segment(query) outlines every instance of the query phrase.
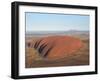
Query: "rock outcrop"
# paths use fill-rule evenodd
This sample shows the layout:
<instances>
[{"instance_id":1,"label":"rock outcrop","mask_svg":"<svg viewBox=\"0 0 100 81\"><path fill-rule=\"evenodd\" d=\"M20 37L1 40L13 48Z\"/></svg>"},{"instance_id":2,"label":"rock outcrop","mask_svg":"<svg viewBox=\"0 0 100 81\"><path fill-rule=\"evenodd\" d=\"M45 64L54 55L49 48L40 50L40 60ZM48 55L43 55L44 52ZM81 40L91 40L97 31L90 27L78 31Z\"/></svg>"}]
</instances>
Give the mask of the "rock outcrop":
<instances>
[{"instance_id":1,"label":"rock outcrop","mask_svg":"<svg viewBox=\"0 0 100 81\"><path fill-rule=\"evenodd\" d=\"M80 49L83 45L82 41L80 39L68 36L47 36L49 37L44 37L36 41L34 45L34 48L39 52L40 56L45 57L43 58L53 59L62 58L70 54L75 54L73 53Z\"/></svg>"}]
</instances>

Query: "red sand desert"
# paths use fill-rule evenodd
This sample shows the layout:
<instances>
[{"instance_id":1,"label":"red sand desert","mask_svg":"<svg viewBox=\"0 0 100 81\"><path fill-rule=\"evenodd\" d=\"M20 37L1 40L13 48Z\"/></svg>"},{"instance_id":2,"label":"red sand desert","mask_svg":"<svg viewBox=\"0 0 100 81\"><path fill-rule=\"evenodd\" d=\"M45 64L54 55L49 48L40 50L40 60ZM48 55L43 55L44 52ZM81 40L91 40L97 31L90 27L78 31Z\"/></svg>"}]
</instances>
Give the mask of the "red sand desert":
<instances>
[{"instance_id":1,"label":"red sand desert","mask_svg":"<svg viewBox=\"0 0 100 81\"><path fill-rule=\"evenodd\" d=\"M45 37L41 38L35 42L34 47L37 51L38 49L39 54L44 58L51 59L58 59L63 58L71 54L75 54L73 53L80 49L83 45L82 41L80 39L68 36L47 36L49 37Z\"/></svg>"}]
</instances>

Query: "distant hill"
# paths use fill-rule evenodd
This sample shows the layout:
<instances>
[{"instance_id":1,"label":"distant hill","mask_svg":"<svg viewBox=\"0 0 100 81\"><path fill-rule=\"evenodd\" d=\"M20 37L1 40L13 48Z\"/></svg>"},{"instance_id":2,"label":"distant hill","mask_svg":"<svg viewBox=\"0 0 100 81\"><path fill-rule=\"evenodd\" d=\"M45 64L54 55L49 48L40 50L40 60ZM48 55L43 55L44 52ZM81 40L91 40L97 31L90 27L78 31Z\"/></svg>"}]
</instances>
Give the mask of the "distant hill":
<instances>
[{"instance_id":1,"label":"distant hill","mask_svg":"<svg viewBox=\"0 0 100 81\"><path fill-rule=\"evenodd\" d=\"M77 37L83 39L89 39L89 31L78 31L70 30L72 31L67 31L66 35Z\"/></svg>"},{"instance_id":2,"label":"distant hill","mask_svg":"<svg viewBox=\"0 0 100 81\"><path fill-rule=\"evenodd\" d=\"M88 36L89 35L89 31L81 31L72 30L68 31L38 31L30 32L26 32L26 36L45 36L58 35L84 35Z\"/></svg>"},{"instance_id":3,"label":"distant hill","mask_svg":"<svg viewBox=\"0 0 100 81\"><path fill-rule=\"evenodd\" d=\"M64 33L71 35L76 34L89 34L89 31L81 31L71 30Z\"/></svg>"}]
</instances>

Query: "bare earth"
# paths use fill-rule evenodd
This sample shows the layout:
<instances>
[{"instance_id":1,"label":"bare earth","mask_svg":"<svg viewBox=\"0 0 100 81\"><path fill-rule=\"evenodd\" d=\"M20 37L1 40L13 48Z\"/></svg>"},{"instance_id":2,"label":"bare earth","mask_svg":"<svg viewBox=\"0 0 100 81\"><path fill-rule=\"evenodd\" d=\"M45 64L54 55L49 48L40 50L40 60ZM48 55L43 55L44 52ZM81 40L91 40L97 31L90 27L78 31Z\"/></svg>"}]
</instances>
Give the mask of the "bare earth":
<instances>
[{"instance_id":1,"label":"bare earth","mask_svg":"<svg viewBox=\"0 0 100 81\"><path fill-rule=\"evenodd\" d=\"M81 40L83 44L81 48L76 51L70 54L65 56L62 58L54 59L50 59L41 57L41 54L39 54L38 50L36 50L33 46L36 41L42 37L26 37L26 47L25 52L26 50L25 57L25 67L28 68L43 67L54 67L58 66L56 67L61 66L75 66L79 65L77 66L81 65L79 66L84 65L89 65L89 38L82 38L77 36L73 36L71 37L75 37Z\"/></svg>"}]
</instances>

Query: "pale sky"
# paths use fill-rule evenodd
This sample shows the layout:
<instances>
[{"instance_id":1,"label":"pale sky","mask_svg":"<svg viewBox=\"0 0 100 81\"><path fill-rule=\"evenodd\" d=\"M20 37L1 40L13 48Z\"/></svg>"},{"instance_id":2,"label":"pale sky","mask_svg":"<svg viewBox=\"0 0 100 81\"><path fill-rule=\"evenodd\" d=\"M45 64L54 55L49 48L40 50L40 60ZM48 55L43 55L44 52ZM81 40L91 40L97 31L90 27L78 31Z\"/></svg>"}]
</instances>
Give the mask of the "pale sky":
<instances>
[{"instance_id":1,"label":"pale sky","mask_svg":"<svg viewBox=\"0 0 100 81\"><path fill-rule=\"evenodd\" d=\"M83 30L89 31L89 16L87 15L79 15L71 14L73 15L69 14L55 14L41 13L34 13L26 12L25 14L26 18L25 22L26 20L26 31L61 31L76 30L80 30L85 31Z\"/></svg>"}]
</instances>

